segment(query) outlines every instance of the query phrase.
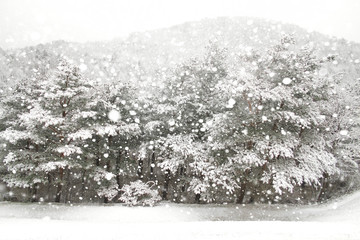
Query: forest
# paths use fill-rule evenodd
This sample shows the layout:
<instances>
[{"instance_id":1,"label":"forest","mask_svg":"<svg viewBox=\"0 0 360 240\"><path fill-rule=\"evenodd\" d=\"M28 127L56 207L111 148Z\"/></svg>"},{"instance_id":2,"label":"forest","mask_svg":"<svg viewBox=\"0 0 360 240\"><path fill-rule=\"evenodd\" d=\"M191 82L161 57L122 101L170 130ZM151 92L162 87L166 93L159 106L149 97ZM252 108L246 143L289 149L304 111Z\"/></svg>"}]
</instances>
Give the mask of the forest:
<instances>
[{"instance_id":1,"label":"forest","mask_svg":"<svg viewBox=\"0 0 360 240\"><path fill-rule=\"evenodd\" d=\"M51 60L51 64L40 63L36 68L31 68L32 76L23 77L2 88L0 130L0 182L6 184L7 193L3 196L4 200L16 201L77 203L82 202L123 202L129 205L153 205L162 200L180 203L316 203L358 189L360 184L359 163L359 80L346 79L342 71L331 71L340 59L334 53L320 57L313 44L301 44L291 35L284 35L268 48L247 48L237 51L232 51L216 41L209 41L199 56L187 58L167 68L158 68L149 74L141 64L117 63L116 67L133 71L109 69L113 79L104 81L100 77L83 74L84 70L93 69L97 63L77 63L63 55ZM351 85L343 84L351 81Z\"/></svg>"}]
</instances>

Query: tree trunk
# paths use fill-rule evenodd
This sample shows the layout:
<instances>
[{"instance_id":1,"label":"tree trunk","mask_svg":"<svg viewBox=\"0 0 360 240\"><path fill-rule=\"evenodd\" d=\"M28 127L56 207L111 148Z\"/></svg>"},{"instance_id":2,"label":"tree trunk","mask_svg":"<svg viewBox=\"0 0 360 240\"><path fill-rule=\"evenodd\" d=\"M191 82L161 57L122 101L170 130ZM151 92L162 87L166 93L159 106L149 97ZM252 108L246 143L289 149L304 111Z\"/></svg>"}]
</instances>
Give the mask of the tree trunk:
<instances>
[{"instance_id":1,"label":"tree trunk","mask_svg":"<svg viewBox=\"0 0 360 240\"><path fill-rule=\"evenodd\" d=\"M95 164L96 166L100 166L100 159L98 155L95 160Z\"/></svg>"},{"instance_id":2,"label":"tree trunk","mask_svg":"<svg viewBox=\"0 0 360 240\"><path fill-rule=\"evenodd\" d=\"M121 189L122 188L121 183L121 174L120 176L121 165L122 151L120 150L119 149L118 156L116 159L115 164L116 177L116 181L118 186L118 189ZM119 190L116 199L115 197L116 201L120 198L121 194L121 190L120 192Z\"/></svg>"},{"instance_id":3,"label":"tree trunk","mask_svg":"<svg viewBox=\"0 0 360 240\"><path fill-rule=\"evenodd\" d=\"M244 200L246 193L246 189L247 185L246 181L243 181L240 186L240 193L237 197L236 202L238 204L242 204Z\"/></svg>"},{"instance_id":4,"label":"tree trunk","mask_svg":"<svg viewBox=\"0 0 360 240\"><path fill-rule=\"evenodd\" d=\"M154 150L151 157L150 172L150 179L153 180L156 178L154 170L155 166L155 152Z\"/></svg>"},{"instance_id":5,"label":"tree trunk","mask_svg":"<svg viewBox=\"0 0 360 240\"><path fill-rule=\"evenodd\" d=\"M117 156L115 165L116 171L116 179L119 189L121 189L121 182L120 178L121 162L122 152L123 151L119 150L118 157Z\"/></svg>"},{"instance_id":6,"label":"tree trunk","mask_svg":"<svg viewBox=\"0 0 360 240\"><path fill-rule=\"evenodd\" d=\"M139 179L142 179L143 177L143 159L140 158L138 162L137 173Z\"/></svg>"},{"instance_id":7,"label":"tree trunk","mask_svg":"<svg viewBox=\"0 0 360 240\"><path fill-rule=\"evenodd\" d=\"M162 199L164 200L168 200L167 197L169 185L170 177L170 171L168 170L166 170L165 175L164 185L164 189L162 195Z\"/></svg>"},{"instance_id":8,"label":"tree trunk","mask_svg":"<svg viewBox=\"0 0 360 240\"><path fill-rule=\"evenodd\" d=\"M112 173L112 168L110 159L108 159L108 161L106 163L106 168L107 172ZM108 136L108 146L110 147L112 146L113 138L112 136ZM105 196L104 199L104 203L108 203L110 202L109 198Z\"/></svg>"},{"instance_id":9,"label":"tree trunk","mask_svg":"<svg viewBox=\"0 0 360 240\"><path fill-rule=\"evenodd\" d=\"M47 201L51 202L50 201L51 197L50 195L51 189L52 178L50 173L47 173L48 182L47 193Z\"/></svg>"},{"instance_id":10,"label":"tree trunk","mask_svg":"<svg viewBox=\"0 0 360 240\"><path fill-rule=\"evenodd\" d=\"M37 191L38 185L37 183L33 185L31 189L30 187L31 202L37 202Z\"/></svg>"},{"instance_id":11,"label":"tree trunk","mask_svg":"<svg viewBox=\"0 0 360 240\"><path fill-rule=\"evenodd\" d=\"M325 192L328 187L328 178L329 176L326 172L325 174L324 172L323 177L321 181L320 191L317 198L317 202L322 202L320 201L324 200L325 196Z\"/></svg>"},{"instance_id":12,"label":"tree trunk","mask_svg":"<svg viewBox=\"0 0 360 240\"><path fill-rule=\"evenodd\" d=\"M306 194L307 196L306 186L305 182L303 182L300 187L301 191L301 200L304 201L304 199L308 199L307 198Z\"/></svg>"},{"instance_id":13,"label":"tree trunk","mask_svg":"<svg viewBox=\"0 0 360 240\"><path fill-rule=\"evenodd\" d=\"M57 186L57 188L55 202L58 202L59 203L61 198L63 181L63 174L64 170L65 169L61 168L59 170L59 182Z\"/></svg>"},{"instance_id":14,"label":"tree trunk","mask_svg":"<svg viewBox=\"0 0 360 240\"><path fill-rule=\"evenodd\" d=\"M70 171L67 167L65 170L66 178L66 192L64 201L66 204L69 200L70 202L71 196L71 192L70 177Z\"/></svg>"},{"instance_id":15,"label":"tree trunk","mask_svg":"<svg viewBox=\"0 0 360 240\"><path fill-rule=\"evenodd\" d=\"M201 194L196 194L195 197L195 203L199 204L200 202Z\"/></svg>"},{"instance_id":16,"label":"tree trunk","mask_svg":"<svg viewBox=\"0 0 360 240\"><path fill-rule=\"evenodd\" d=\"M100 150L99 141L96 141L97 145L97 152L96 156L95 163L96 166L100 166Z\"/></svg>"},{"instance_id":17,"label":"tree trunk","mask_svg":"<svg viewBox=\"0 0 360 240\"><path fill-rule=\"evenodd\" d=\"M86 178L86 171L85 168L82 172L81 187L80 193L80 197L84 198L85 194Z\"/></svg>"},{"instance_id":18,"label":"tree trunk","mask_svg":"<svg viewBox=\"0 0 360 240\"><path fill-rule=\"evenodd\" d=\"M111 164L109 159L106 164L106 170L109 172L111 172ZM110 202L109 198L105 196L104 199L104 203L109 203Z\"/></svg>"}]
</instances>

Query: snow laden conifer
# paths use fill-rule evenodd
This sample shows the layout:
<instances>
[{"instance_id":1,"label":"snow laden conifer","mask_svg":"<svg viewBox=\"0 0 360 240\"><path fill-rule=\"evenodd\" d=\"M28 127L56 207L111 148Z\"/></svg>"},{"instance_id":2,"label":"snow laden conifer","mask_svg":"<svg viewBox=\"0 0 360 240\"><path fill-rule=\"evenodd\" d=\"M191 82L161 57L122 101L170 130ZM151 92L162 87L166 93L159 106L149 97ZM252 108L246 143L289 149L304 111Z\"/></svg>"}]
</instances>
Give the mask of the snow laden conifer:
<instances>
[{"instance_id":1,"label":"snow laden conifer","mask_svg":"<svg viewBox=\"0 0 360 240\"><path fill-rule=\"evenodd\" d=\"M69 184L69 178L75 169L81 168L84 163L82 156L83 150L82 141L91 137L91 133L87 125L80 125L76 118L78 114L84 113L86 104L89 98L88 94L91 92L91 83L86 79L82 77L77 67L73 66L65 60L61 60L56 70L48 76L44 76L33 82L29 89L24 90L29 92L28 96L24 95L19 96L23 103L27 109L17 113L18 120L11 123L21 130L17 133L13 126L11 126L1 133L2 137L12 144L21 144L18 140L25 140L27 145L24 147L20 145L14 146L15 151L9 151L8 155L4 161L11 173L6 180L9 186L29 180L28 172L37 176L30 181L30 185L38 183L46 184L50 187L56 187L56 192L55 201L59 202L63 191L63 184ZM35 151L31 149L35 149L36 153L30 153L29 150ZM14 104L14 100L9 102ZM15 92L14 96L18 96Z\"/></svg>"},{"instance_id":2,"label":"snow laden conifer","mask_svg":"<svg viewBox=\"0 0 360 240\"><path fill-rule=\"evenodd\" d=\"M119 191L123 184L120 179L124 177L129 178L135 176L137 164L135 152L139 143L139 137L141 134L137 113L140 107L136 104L135 99L130 99L134 94L134 89L131 85L124 83L119 83L114 85L102 85L97 88L102 90L97 92L97 96L91 104L91 108L97 113L94 120L91 123L93 138L87 142L87 151L91 159L91 164L88 170L89 177L95 181L95 190L98 196L104 198L104 202L110 201L118 195Z\"/></svg>"},{"instance_id":3,"label":"snow laden conifer","mask_svg":"<svg viewBox=\"0 0 360 240\"><path fill-rule=\"evenodd\" d=\"M329 86L328 79L322 78L317 75L317 71L321 68L322 62L314 56L313 51L307 46L300 49L295 49L293 37L285 36L279 44L265 52L250 51L240 55L237 68L217 87L221 93L224 112L215 115L209 122L209 131L208 136L214 141L212 150L227 159L227 164L231 165L240 187L237 202L243 202L246 191L254 191L253 195L267 195L271 198L274 192L280 195L285 191L292 192L295 186L305 185L316 186L324 174L333 174L337 171L336 160L326 139L326 118L320 106L329 99Z\"/></svg>"},{"instance_id":4,"label":"snow laden conifer","mask_svg":"<svg viewBox=\"0 0 360 240\"><path fill-rule=\"evenodd\" d=\"M31 107L35 100L35 96L33 96L33 92L37 87L36 82L28 79L25 81L21 81L12 91L8 91L7 95L2 98L2 106L3 114L1 120L3 124L3 131L0 132L0 137L3 143L2 154L2 163L7 171L5 175L1 178L10 188L26 188L30 194L30 198L32 201L36 200L36 194L38 185L46 182L46 175L38 167L46 161L44 155L41 151L44 149L44 145L46 138L38 133L38 126L29 126L22 122L19 118L20 115L25 112L29 112Z\"/></svg>"},{"instance_id":5,"label":"snow laden conifer","mask_svg":"<svg viewBox=\"0 0 360 240\"><path fill-rule=\"evenodd\" d=\"M219 48L216 43L210 43L203 58L193 59L176 69L172 78L168 80L167 86L164 91L165 97L163 103L174 107L165 113L166 125L168 128L168 136L160 138L158 142L159 146L159 166L169 177L173 187L172 197L177 201L199 201L210 202L215 201L218 190L229 193L233 191L235 184L233 180L227 177L226 170L209 152L209 146L205 135L207 130L206 123L206 119L211 118L219 109L215 88L219 82L227 76L226 59L226 50Z\"/></svg>"},{"instance_id":6,"label":"snow laden conifer","mask_svg":"<svg viewBox=\"0 0 360 240\"><path fill-rule=\"evenodd\" d=\"M66 61L61 61L57 68L44 75L22 81L11 94L2 98L3 111L0 128L2 168L7 170L2 180L11 188L28 188L31 197L45 196L45 200L67 202L74 199L107 202L119 199L121 192L127 198L132 198L136 192L147 192L145 185L134 180L139 179L143 182L153 181L162 194L163 199L182 202L241 202L286 200L293 200L302 193L309 199L321 198L326 188L326 179L331 179L332 183L355 182L358 171L358 118L352 109L358 109L355 99L359 94L355 88L344 90L332 83L337 76L328 75L322 68L326 59L317 59L312 48L296 46L292 37L285 36L279 44L265 51L255 51L246 49L237 56L229 53L213 42L209 45L204 56L190 60L174 69L161 69L149 77L144 71L129 75L131 80L125 81L120 75L116 78L91 81L81 75L78 68Z\"/></svg>"},{"instance_id":7,"label":"snow laden conifer","mask_svg":"<svg viewBox=\"0 0 360 240\"><path fill-rule=\"evenodd\" d=\"M91 200L97 197L104 198L105 203L117 196L121 187L120 178L124 176L129 177L136 174L136 161L133 155L139 142L135 140L141 133L137 116L133 113L139 111L135 102L129 96L133 96L132 87L122 83L113 86L88 80L81 75L79 69L65 60L61 60L57 68L50 75L29 81L25 81L17 87L13 94L7 97L4 102L8 110L4 119L6 127L0 136L7 144L4 162L8 172L3 180L11 187L22 187L31 188L34 193L39 186L55 196L48 196L47 200L66 201L75 196L79 199L87 198ZM80 189L72 188L72 184L82 184Z\"/></svg>"},{"instance_id":8,"label":"snow laden conifer","mask_svg":"<svg viewBox=\"0 0 360 240\"><path fill-rule=\"evenodd\" d=\"M360 133L359 128L360 124L358 116L359 114L359 83L355 81L352 85L342 86L339 82L343 76L343 74L336 74L336 75L326 76L333 79L334 84L330 94L331 98L327 103L322 106L324 112L327 120L326 134L326 138L332 148L332 152L337 159L337 165L340 171L334 176L330 176L325 174L322 180L321 190L318 197L318 200L326 199L328 197L341 189L341 192L345 192L350 190L357 186L360 180L359 177L359 167L358 162L360 150L359 145Z\"/></svg>"}]
</instances>

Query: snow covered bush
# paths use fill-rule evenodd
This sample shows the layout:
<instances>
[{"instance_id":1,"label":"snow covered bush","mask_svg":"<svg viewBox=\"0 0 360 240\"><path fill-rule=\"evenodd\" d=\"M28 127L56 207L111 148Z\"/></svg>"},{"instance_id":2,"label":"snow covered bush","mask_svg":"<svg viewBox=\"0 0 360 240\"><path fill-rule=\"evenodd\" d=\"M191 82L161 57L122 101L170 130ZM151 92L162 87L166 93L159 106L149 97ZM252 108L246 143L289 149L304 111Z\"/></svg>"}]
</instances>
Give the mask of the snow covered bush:
<instances>
[{"instance_id":1,"label":"snow covered bush","mask_svg":"<svg viewBox=\"0 0 360 240\"><path fill-rule=\"evenodd\" d=\"M121 201L125 203L126 205L131 206L153 206L162 199L159 195L157 190L151 188L154 186L154 182L149 182L145 183L139 180L138 180L134 182L132 182L128 185L124 185L121 190L122 194L122 196L118 199Z\"/></svg>"}]
</instances>

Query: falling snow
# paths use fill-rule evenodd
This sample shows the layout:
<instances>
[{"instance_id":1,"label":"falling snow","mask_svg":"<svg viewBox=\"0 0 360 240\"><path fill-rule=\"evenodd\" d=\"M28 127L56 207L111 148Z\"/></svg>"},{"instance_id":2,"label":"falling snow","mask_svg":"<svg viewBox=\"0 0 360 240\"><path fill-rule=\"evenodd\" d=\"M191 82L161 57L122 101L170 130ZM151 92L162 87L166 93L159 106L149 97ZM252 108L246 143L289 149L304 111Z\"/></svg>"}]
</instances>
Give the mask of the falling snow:
<instances>
[{"instance_id":1,"label":"falling snow","mask_svg":"<svg viewBox=\"0 0 360 240\"><path fill-rule=\"evenodd\" d=\"M119 111L118 111L114 109L113 109L108 113L108 117L111 121L116 122L120 120L120 115Z\"/></svg>"},{"instance_id":2,"label":"falling snow","mask_svg":"<svg viewBox=\"0 0 360 240\"><path fill-rule=\"evenodd\" d=\"M282 81L282 82L284 85L288 85L293 81L289 78L284 78Z\"/></svg>"},{"instance_id":3,"label":"falling snow","mask_svg":"<svg viewBox=\"0 0 360 240\"><path fill-rule=\"evenodd\" d=\"M338 133L341 133L339 134L345 136L348 135L348 130L342 130Z\"/></svg>"},{"instance_id":4,"label":"falling snow","mask_svg":"<svg viewBox=\"0 0 360 240\"><path fill-rule=\"evenodd\" d=\"M81 3L63 3L51 10L34 2L10 11L12 3L2 12L6 24L0 46L0 239L153 239L359 239L360 186L359 161L360 44L350 39L333 37L324 34L313 24L314 30L266 19L247 17L223 17L201 20L206 11L200 11L199 20L162 29L147 21L152 30L141 31L141 26L133 33L128 33L138 19L148 19L142 8L148 13L165 8L157 17L174 16L165 6L150 7L138 3L136 16L130 21L115 21L114 16L125 17L115 3L105 4ZM292 14L291 9L272 2L265 4L255 4L258 11L264 5L270 15ZM341 24L343 30L358 29L354 21L345 23L332 16L325 25L334 29ZM321 9L315 2L305 2L296 7L297 12ZM176 9L178 13L191 13L196 3L181 2ZM68 16L76 16L90 27L80 27ZM117 29L125 31L113 40L108 39ZM47 41L48 36L63 36L55 41ZM36 21L36 27L27 27L27 22ZM119 28L117 23L127 23L127 29ZM97 36L95 40L85 31L91 31ZM317 11L318 17L331 11ZM133 9L127 3L121 9ZM102 25L106 19L112 23Z\"/></svg>"}]
</instances>

